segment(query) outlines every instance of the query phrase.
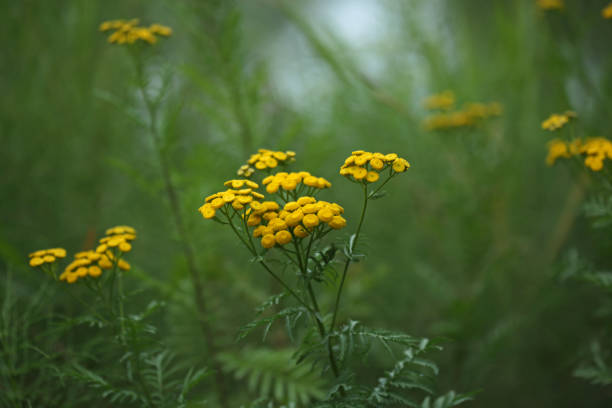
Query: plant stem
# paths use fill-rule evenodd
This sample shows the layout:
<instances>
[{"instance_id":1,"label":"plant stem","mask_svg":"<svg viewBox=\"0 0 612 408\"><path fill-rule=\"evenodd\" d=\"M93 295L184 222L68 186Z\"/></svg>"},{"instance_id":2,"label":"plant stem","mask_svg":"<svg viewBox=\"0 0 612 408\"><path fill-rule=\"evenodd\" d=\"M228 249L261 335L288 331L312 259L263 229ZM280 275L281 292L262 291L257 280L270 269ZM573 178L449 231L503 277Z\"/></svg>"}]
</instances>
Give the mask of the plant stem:
<instances>
[{"instance_id":1,"label":"plant stem","mask_svg":"<svg viewBox=\"0 0 612 408\"><path fill-rule=\"evenodd\" d=\"M124 345L125 343L125 319L123 299L123 287L122 272L115 266L115 273L117 273L118 279L118 293L119 315L121 331L121 340Z\"/></svg>"},{"instance_id":2,"label":"plant stem","mask_svg":"<svg viewBox=\"0 0 612 408\"><path fill-rule=\"evenodd\" d=\"M199 320L208 352L213 356L218 352L213 340L214 333L206 318L207 306L203 296L203 285L197 268L193 249L190 243L181 213L179 198L171 178L170 169L168 162L161 145L161 137L157 128L157 107L148 96L146 90L146 84L141 59L135 56L138 83L141 94L149 115L148 129L154 145L164 184L175 226L177 230L180 242L187 264L194 291L195 302L199 313ZM212 365L215 372L215 380L220 405L224 408L228 407L226 397L224 376L220 366L216 359L212 358Z\"/></svg>"},{"instance_id":3,"label":"plant stem","mask_svg":"<svg viewBox=\"0 0 612 408\"><path fill-rule=\"evenodd\" d=\"M334 330L342 292L348 269L353 259L352 256L346 260L337 294L332 317L332 320L329 331L330 335L328 338L328 352L330 357L330 361L334 361L333 347L331 334L332 334ZM351 246L351 256L353 250L356 246L364 220L369 196L368 195L368 191L367 184L363 184L364 198L360 220ZM337 367L334 372L338 377Z\"/></svg>"}]
</instances>

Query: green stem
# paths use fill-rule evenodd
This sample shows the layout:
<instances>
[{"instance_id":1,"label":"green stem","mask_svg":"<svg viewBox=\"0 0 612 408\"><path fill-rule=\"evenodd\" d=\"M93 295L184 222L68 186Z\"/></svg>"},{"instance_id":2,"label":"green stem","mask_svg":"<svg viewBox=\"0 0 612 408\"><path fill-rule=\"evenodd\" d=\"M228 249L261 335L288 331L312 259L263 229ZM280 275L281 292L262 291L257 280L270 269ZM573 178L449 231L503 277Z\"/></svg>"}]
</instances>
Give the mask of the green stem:
<instances>
[{"instance_id":1,"label":"green stem","mask_svg":"<svg viewBox=\"0 0 612 408\"><path fill-rule=\"evenodd\" d=\"M334 331L342 292L348 269L352 261L352 256L346 260L337 294L332 317L332 320L329 331L330 335L328 338L328 352L330 357L330 361L334 361L333 347L332 342L332 337L331 335ZM364 198L363 205L359 223L356 232L355 231L353 242L351 248L351 253L356 246L365 217L365 214L367 209L368 197L369 199L367 184L363 184ZM334 371L335 375L338 376L337 367Z\"/></svg>"},{"instance_id":2,"label":"green stem","mask_svg":"<svg viewBox=\"0 0 612 408\"><path fill-rule=\"evenodd\" d=\"M125 343L125 315L124 311L123 292L123 285L122 272L115 267L117 275L118 287L118 293L119 315L121 331L121 340L124 345Z\"/></svg>"},{"instance_id":3,"label":"green stem","mask_svg":"<svg viewBox=\"0 0 612 408\"><path fill-rule=\"evenodd\" d=\"M145 78L141 59L135 55L138 86L149 115L148 129L156 151L157 157L174 221L190 275L191 280L194 287L194 296L199 316L199 320L208 352L212 355L216 355L218 351L213 339L214 331L206 319L208 309L203 294L203 285L197 268L194 254L181 213L179 198L172 180L168 161L161 143L161 136L157 128L157 105L147 96ZM215 381L220 405L224 408L228 407L225 377L217 360L213 359L213 368L215 372Z\"/></svg>"}]
</instances>

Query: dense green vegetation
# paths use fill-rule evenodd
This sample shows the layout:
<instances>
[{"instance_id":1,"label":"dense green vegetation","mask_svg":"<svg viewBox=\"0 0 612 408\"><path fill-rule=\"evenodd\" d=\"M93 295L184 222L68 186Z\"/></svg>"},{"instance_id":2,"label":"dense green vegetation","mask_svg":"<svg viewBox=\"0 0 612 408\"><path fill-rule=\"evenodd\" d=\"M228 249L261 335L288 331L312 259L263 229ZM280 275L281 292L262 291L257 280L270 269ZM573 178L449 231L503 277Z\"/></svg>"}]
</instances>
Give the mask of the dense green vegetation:
<instances>
[{"instance_id":1,"label":"dense green vegetation","mask_svg":"<svg viewBox=\"0 0 612 408\"><path fill-rule=\"evenodd\" d=\"M612 219L610 163L594 172L579 157L546 166L547 142L556 137L567 140L599 136L611 138L608 114L612 106L612 59L608 50L612 21L601 16L606 1L569 1L562 10L541 10L534 1L475 0L205 1L114 2L61 0L52 2L0 1L2 58L0 62L0 193L0 407L197 406L222 407L334 406L332 401L353 396L338 384L368 384L370 393L393 370L413 369L414 353L428 352L420 369L432 390L432 400L451 391L474 397L461 407L609 407L612 377L610 336L610 223ZM412 167L385 186L386 197L369 202L359 247L368 257L350 265L336 327L346 329L333 343L340 354L345 339L382 338L372 344L355 344L342 375L336 379L325 354L299 360L315 320L306 312L290 331L292 314L267 327L266 320L247 333L244 326L295 305L282 286L262 269L227 226L203 219L198 209L259 148L297 152L292 171L307 170L333 183L320 198L343 205L348 226L327 239L338 247L335 279L315 287L321 310L332 311L346 254L341 250L359 223L363 192L337 172L351 151L395 152L409 161ZM28 265L28 253L43 248L64 247L68 252L59 274L77 252L95 248L107 227L129 224L138 232L127 257L132 269L122 273L123 294L102 305L83 284L57 281ZM424 99L448 89L454 93L456 110L476 102L501 105L501 113L455 129L427 130ZM152 45L111 45L99 27L104 20L137 18L145 25L160 23L172 28L172 35ZM541 129L542 120L570 109L578 116L555 132ZM429 392L419 389L415 397L420 405ZM124 316L115 315L123 298ZM321 318L329 328L331 314Z\"/></svg>"}]
</instances>

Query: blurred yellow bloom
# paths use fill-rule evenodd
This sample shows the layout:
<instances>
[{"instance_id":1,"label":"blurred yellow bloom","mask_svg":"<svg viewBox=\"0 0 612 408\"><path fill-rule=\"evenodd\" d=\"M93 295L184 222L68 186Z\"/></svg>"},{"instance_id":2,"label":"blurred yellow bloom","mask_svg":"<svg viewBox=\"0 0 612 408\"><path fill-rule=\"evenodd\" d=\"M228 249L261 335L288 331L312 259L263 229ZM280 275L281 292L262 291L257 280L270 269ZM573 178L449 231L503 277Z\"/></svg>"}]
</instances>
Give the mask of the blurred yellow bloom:
<instances>
[{"instance_id":1,"label":"blurred yellow bloom","mask_svg":"<svg viewBox=\"0 0 612 408\"><path fill-rule=\"evenodd\" d=\"M563 0L537 0L536 3L539 8L543 10L560 10L564 8L564 4Z\"/></svg>"},{"instance_id":2,"label":"blurred yellow bloom","mask_svg":"<svg viewBox=\"0 0 612 408\"><path fill-rule=\"evenodd\" d=\"M167 37L172 34L171 28L158 24L153 24L149 27L144 27L138 26L139 20L137 19L127 21L123 20L112 20L101 23L99 29L104 32L114 30L116 30L107 37L109 43L118 44L134 44L141 41L151 45L156 44L158 40L157 35Z\"/></svg>"},{"instance_id":3,"label":"blurred yellow bloom","mask_svg":"<svg viewBox=\"0 0 612 408\"><path fill-rule=\"evenodd\" d=\"M602 11L602 16L607 19L612 19L612 3L609 4L609 5L605 7Z\"/></svg>"},{"instance_id":4,"label":"blurred yellow bloom","mask_svg":"<svg viewBox=\"0 0 612 408\"><path fill-rule=\"evenodd\" d=\"M52 248L50 249L38 250L28 255L30 259L29 265L33 267L37 267L46 264L51 264L55 262L59 258L64 258L66 255L66 250L62 248Z\"/></svg>"},{"instance_id":5,"label":"blurred yellow bloom","mask_svg":"<svg viewBox=\"0 0 612 408\"><path fill-rule=\"evenodd\" d=\"M542 129L552 131L556 130L561 128L572 119L577 117L576 113L572 111L567 111L560 114L555 114L557 113L552 114L545 120L541 124Z\"/></svg>"},{"instance_id":6,"label":"blurred yellow bloom","mask_svg":"<svg viewBox=\"0 0 612 408\"><path fill-rule=\"evenodd\" d=\"M582 155L586 156L584 162L585 166L594 171L601 171L604 166L604 160L608 159L612 159L612 141L602 137L597 137L584 140L576 139L569 143L556 139L548 143L549 151L546 161L548 165L553 165L558 158L568 158L572 156Z\"/></svg>"},{"instance_id":7,"label":"blurred yellow bloom","mask_svg":"<svg viewBox=\"0 0 612 408\"><path fill-rule=\"evenodd\" d=\"M441 93L432 95L425 99L423 103L425 108L430 110L439 109L448 109L452 108L455 102L455 96L453 92L449 90L447 90Z\"/></svg>"}]
</instances>

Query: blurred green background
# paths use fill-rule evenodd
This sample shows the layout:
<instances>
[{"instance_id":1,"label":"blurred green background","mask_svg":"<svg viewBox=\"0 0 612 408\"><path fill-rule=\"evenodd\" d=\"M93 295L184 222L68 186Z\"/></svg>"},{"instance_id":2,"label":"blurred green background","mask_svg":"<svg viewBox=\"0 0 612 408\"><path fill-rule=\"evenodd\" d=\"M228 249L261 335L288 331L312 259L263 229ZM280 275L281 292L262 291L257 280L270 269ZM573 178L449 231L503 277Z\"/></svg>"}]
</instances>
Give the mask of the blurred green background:
<instances>
[{"instance_id":1,"label":"blurred green background","mask_svg":"<svg viewBox=\"0 0 612 408\"><path fill-rule=\"evenodd\" d=\"M472 407L606 407L612 399L612 391L571 376L588 338L601 329L603 322L593 317L598 291L557 279L559 260L569 247L577 247L605 264L610 237L592 234L579 209L586 191L578 176L562 166L550 168L545 165L546 143L551 137L539 125L551 113L574 109L584 136L608 136L612 85L609 46L612 24L600 16L606 1L568 1L563 11L543 12L531 0L348 0L304 2L197 0L143 2L132 0L117 2L62 0L52 1L0 1L2 57L0 61L0 214L0 263L2 294L11 292L20 305L36 292L43 278L27 267L27 252L60 245L72 252L90 248L107 227L124 223L138 229L127 285L135 292L135 311L152 298L165 299L166 307L154 317L160 336L183 358L203 366L213 366L194 318L191 285L149 136L124 112L127 105L138 118L139 95L133 90L134 70L124 49L107 43L97 25L107 19L139 17L144 24L158 22L173 27L173 36L158 45L146 66L153 78L173 74L162 118L166 150L204 285L217 347L227 353L250 347L288 348L289 342L280 329L263 344L257 334L235 344L236 329L250 321L259 302L279 290L248 258L229 230L202 219L197 210L206 195L216 192L257 147L297 151L296 167L328 178L334 186L321 197L345 205L350 228L357 222L360 192L337 173L340 165L353 149L397 153L411 161L412 169L389 184L387 196L371 205L364 229L369 257L350 271L342 319L354 318L371 326L401 330L418 336L451 338L444 351L433 357L441 366L441 388L463 391L481 390ZM467 130L427 133L422 126L424 97L448 89L454 91L459 102L501 102L504 114ZM231 379L232 407L250 399L245 383ZM76 311L72 301L60 296L46 301L45 311ZM361 369L363 376L375 376L393 364L382 356ZM42 407L54 385L42 380L36 399ZM74 336L92 335L88 329Z\"/></svg>"}]
</instances>

